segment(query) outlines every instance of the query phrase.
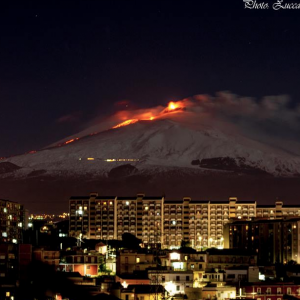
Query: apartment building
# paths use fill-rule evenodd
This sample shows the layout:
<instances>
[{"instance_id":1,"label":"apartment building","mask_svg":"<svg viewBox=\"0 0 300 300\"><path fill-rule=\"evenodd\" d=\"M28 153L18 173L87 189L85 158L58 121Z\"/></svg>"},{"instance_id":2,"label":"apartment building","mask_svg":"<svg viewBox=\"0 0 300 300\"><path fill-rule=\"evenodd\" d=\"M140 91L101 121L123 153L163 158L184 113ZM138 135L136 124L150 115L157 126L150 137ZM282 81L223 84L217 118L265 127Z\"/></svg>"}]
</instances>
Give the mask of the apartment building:
<instances>
[{"instance_id":1,"label":"apartment building","mask_svg":"<svg viewBox=\"0 0 300 300\"><path fill-rule=\"evenodd\" d=\"M116 239L122 240L122 233L130 233L141 239L145 243L149 244L154 243L162 243L163 229L163 207L164 197L147 197L143 194L139 194L135 197L112 197L100 196L96 193L91 193L90 196L78 197L70 197L70 236L79 238L98 239L105 239L109 240Z\"/></svg>"},{"instance_id":2,"label":"apartment building","mask_svg":"<svg viewBox=\"0 0 300 300\"><path fill-rule=\"evenodd\" d=\"M142 240L144 244L160 244L165 248L180 248L182 241L189 242L190 246L200 251L207 248L224 248L224 242L223 227L231 220L250 220L255 218L276 219L294 216L300 216L300 206L286 206L278 200L274 206L266 205L257 205L255 201L241 201L233 197L226 201L199 201L186 197L179 201L167 201L162 197L146 197L143 193L133 197L100 196L96 193L91 193L90 196L76 197L70 197L70 235L78 238L99 239L109 240L114 239L122 239L122 233L130 233Z\"/></svg>"},{"instance_id":3,"label":"apartment building","mask_svg":"<svg viewBox=\"0 0 300 300\"><path fill-rule=\"evenodd\" d=\"M273 205L257 205L256 210L256 214L258 218L276 219L280 218L293 217L300 217L300 205L284 205L282 201L275 201L275 206Z\"/></svg>"},{"instance_id":4,"label":"apartment building","mask_svg":"<svg viewBox=\"0 0 300 300\"><path fill-rule=\"evenodd\" d=\"M25 228L25 211L23 205L19 204L19 203L7 200L0 199L0 243L12 243L16 244L22 242L22 233Z\"/></svg>"},{"instance_id":5,"label":"apartment building","mask_svg":"<svg viewBox=\"0 0 300 300\"><path fill-rule=\"evenodd\" d=\"M185 197L181 202L177 201L165 201L163 211L164 211L163 218L164 227L163 236L163 246L169 248L176 248L180 247L182 240L189 241L191 247L201 250L208 247L217 247L222 248L224 243L223 232L223 228L226 223L228 223L230 218L245 219L254 218L256 215L256 201L238 201L237 198L230 198L229 201L220 201L216 202L191 200L191 198Z\"/></svg>"},{"instance_id":6,"label":"apartment building","mask_svg":"<svg viewBox=\"0 0 300 300\"><path fill-rule=\"evenodd\" d=\"M293 260L300 264L300 243L299 239L300 231L300 218L287 218L285 219L276 219L272 220L264 219L260 219L249 221L245 220L235 221L227 224L224 229L225 245L226 247L251 251L257 253L259 262L266 264L266 263L273 264L277 262L286 263L291 260Z\"/></svg>"},{"instance_id":7,"label":"apartment building","mask_svg":"<svg viewBox=\"0 0 300 300\"><path fill-rule=\"evenodd\" d=\"M300 297L300 285L297 284L284 282L284 284L279 282L278 283L274 282L259 282L255 283L247 284L243 283L241 286L241 297L246 298L250 298L258 300L281 300L286 299L290 296L294 299Z\"/></svg>"}]
</instances>

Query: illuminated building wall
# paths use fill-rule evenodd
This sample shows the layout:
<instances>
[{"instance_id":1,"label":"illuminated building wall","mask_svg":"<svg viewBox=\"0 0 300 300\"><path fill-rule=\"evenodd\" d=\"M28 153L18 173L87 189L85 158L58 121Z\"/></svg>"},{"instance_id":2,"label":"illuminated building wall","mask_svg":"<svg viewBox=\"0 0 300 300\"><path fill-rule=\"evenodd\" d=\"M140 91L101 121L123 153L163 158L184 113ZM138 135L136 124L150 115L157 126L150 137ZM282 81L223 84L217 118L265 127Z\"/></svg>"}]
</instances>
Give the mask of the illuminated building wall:
<instances>
[{"instance_id":1,"label":"illuminated building wall","mask_svg":"<svg viewBox=\"0 0 300 300\"><path fill-rule=\"evenodd\" d=\"M291 218L287 219L269 220L265 219L250 221L235 221L227 224L224 229L225 240L229 242L225 246L232 248L243 249L257 253L258 257L260 263L268 263L272 264L277 262L286 263L293 260L300 264L300 244L299 240L300 230L300 218Z\"/></svg>"},{"instance_id":2,"label":"illuminated building wall","mask_svg":"<svg viewBox=\"0 0 300 300\"><path fill-rule=\"evenodd\" d=\"M70 198L70 236L79 238L98 239L106 239L108 240L117 239L121 240L123 233L130 233L141 239L145 243L162 243L163 230L162 226L163 220L163 197L146 197L142 194L139 194L135 197L107 197L99 196L95 192L87 196Z\"/></svg>"},{"instance_id":3,"label":"illuminated building wall","mask_svg":"<svg viewBox=\"0 0 300 300\"><path fill-rule=\"evenodd\" d=\"M262 218L274 219L290 217L300 216L300 207L298 204L297 206L293 205L284 205L282 201L277 201L276 203L275 201L275 206L273 205L257 205L257 211L256 213L257 217Z\"/></svg>"},{"instance_id":4,"label":"illuminated building wall","mask_svg":"<svg viewBox=\"0 0 300 300\"><path fill-rule=\"evenodd\" d=\"M4 200L0 199L0 243L12 243L16 244L22 242L22 232L25 227L25 211L23 205L12 201Z\"/></svg>"},{"instance_id":5,"label":"illuminated building wall","mask_svg":"<svg viewBox=\"0 0 300 300\"><path fill-rule=\"evenodd\" d=\"M172 202L166 201L164 205L164 245L167 247L176 248L180 247L181 241L184 240L189 241L191 247L201 250L201 249L211 247L217 247L221 248L224 246L223 229L224 225L229 222L229 218L248 219L256 216L256 201L239 201L235 198L230 198L229 201L219 201L217 202L192 200L186 197L180 202Z\"/></svg>"},{"instance_id":6,"label":"illuminated building wall","mask_svg":"<svg viewBox=\"0 0 300 300\"><path fill-rule=\"evenodd\" d=\"M182 241L189 242L190 246L198 250L202 250L213 247L222 248L227 245L223 233L224 225L228 223L230 219L249 220L256 217L270 219L277 219L286 216L300 216L300 206L285 206L280 202L276 202L275 206L257 206L255 201L239 201L235 198L230 198L226 201L199 201L186 197L179 201L165 201L164 197L146 197L143 193L133 197L123 197L111 196L107 197L99 196L96 192L86 197L70 197L70 236L95 239L122 239L122 234L128 232L138 237L146 244L152 244L161 243L164 248L179 248Z\"/></svg>"}]
</instances>

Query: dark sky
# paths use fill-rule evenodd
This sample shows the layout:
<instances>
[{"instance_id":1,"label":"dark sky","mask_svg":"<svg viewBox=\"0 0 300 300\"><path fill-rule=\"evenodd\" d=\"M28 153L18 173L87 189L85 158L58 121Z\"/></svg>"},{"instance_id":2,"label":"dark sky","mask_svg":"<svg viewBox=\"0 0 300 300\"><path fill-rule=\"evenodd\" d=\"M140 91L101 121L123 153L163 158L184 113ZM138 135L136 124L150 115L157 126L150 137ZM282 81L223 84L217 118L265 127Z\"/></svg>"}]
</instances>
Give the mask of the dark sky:
<instances>
[{"instance_id":1,"label":"dark sky","mask_svg":"<svg viewBox=\"0 0 300 300\"><path fill-rule=\"evenodd\" d=\"M300 102L300 10L273 10L271 0L269 9L245 9L243 0L221 1L172 1L87 0L83 1L0 1L0 156L18 154L45 146L83 129L90 120L114 112L116 102L128 100L138 107L154 106L198 94L211 93L227 90L242 96L261 97L267 95L288 94L292 100L291 106Z\"/></svg>"}]
</instances>

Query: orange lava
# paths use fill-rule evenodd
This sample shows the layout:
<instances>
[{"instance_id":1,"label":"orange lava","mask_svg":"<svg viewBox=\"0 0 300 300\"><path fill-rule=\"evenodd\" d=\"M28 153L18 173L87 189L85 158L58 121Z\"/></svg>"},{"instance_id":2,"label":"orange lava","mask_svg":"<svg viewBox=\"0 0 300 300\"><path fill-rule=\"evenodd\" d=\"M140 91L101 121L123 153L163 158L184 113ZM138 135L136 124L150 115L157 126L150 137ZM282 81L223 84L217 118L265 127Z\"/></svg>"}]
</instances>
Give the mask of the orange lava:
<instances>
[{"instance_id":1,"label":"orange lava","mask_svg":"<svg viewBox=\"0 0 300 300\"><path fill-rule=\"evenodd\" d=\"M75 141L79 140L79 138L77 137L72 139L71 139L67 141L57 145L58 147L62 147L61 146L69 144Z\"/></svg>"},{"instance_id":2,"label":"orange lava","mask_svg":"<svg viewBox=\"0 0 300 300\"><path fill-rule=\"evenodd\" d=\"M174 102L170 101L172 102L169 102L167 107L162 111L160 112L155 116L153 116L151 112L147 113L139 114L137 114L135 119L129 119L112 127L113 129L118 128L132 124L133 124L141 120L153 120L158 117L162 116L163 114L173 112L177 112L181 111L185 109L185 106L183 102L182 101ZM125 118L123 110L121 113L120 111L120 116L122 116L122 118Z\"/></svg>"},{"instance_id":3,"label":"orange lava","mask_svg":"<svg viewBox=\"0 0 300 300\"><path fill-rule=\"evenodd\" d=\"M113 127L113 129L125 126L132 124L133 124L139 121L139 119L129 119L131 120L127 120Z\"/></svg>"},{"instance_id":4,"label":"orange lava","mask_svg":"<svg viewBox=\"0 0 300 300\"><path fill-rule=\"evenodd\" d=\"M79 140L79 138L75 138L70 140L69 140L63 143L65 145L66 145L73 142L77 140Z\"/></svg>"}]
</instances>

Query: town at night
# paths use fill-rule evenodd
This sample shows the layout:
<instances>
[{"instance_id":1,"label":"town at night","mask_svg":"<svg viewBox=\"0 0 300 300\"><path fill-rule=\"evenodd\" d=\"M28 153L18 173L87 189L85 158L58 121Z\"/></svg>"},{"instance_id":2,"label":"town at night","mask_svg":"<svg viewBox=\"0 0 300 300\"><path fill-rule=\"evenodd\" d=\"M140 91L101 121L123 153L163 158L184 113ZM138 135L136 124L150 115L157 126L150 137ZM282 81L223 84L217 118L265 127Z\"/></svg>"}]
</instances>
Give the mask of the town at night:
<instances>
[{"instance_id":1,"label":"town at night","mask_svg":"<svg viewBox=\"0 0 300 300\"><path fill-rule=\"evenodd\" d=\"M232 300L236 299L275 300L300 300L300 49L300 2L287 0L183 1L88 0L68 1L5 1L0 8L0 127L0 300Z\"/></svg>"}]
</instances>

